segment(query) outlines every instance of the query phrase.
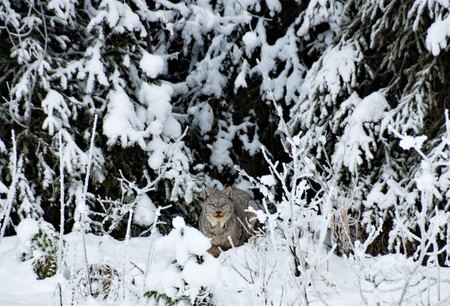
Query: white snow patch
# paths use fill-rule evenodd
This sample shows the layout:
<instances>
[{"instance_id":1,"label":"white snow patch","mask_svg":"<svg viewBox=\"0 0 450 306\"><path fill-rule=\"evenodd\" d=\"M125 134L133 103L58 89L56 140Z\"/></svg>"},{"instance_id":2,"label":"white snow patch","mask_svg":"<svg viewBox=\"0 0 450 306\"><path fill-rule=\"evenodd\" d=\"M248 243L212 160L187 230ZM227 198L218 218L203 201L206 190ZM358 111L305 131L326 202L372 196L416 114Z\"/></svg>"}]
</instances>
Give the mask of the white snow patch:
<instances>
[{"instance_id":1,"label":"white snow patch","mask_svg":"<svg viewBox=\"0 0 450 306\"><path fill-rule=\"evenodd\" d=\"M102 0L99 6L96 16L92 18L87 27L87 30L90 31L97 26L101 26L101 24L104 20L116 33L124 33L126 29L128 32L139 31L141 37L147 36L147 32L138 15L125 3L119 1L113 0Z\"/></svg>"},{"instance_id":2,"label":"white snow patch","mask_svg":"<svg viewBox=\"0 0 450 306\"><path fill-rule=\"evenodd\" d=\"M0 182L0 194L7 194L9 192L9 188L1 181Z\"/></svg>"},{"instance_id":3,"label":"white snow patch","mask_svg":"<svg viewBox=\"0 0 450 306\"><path fill-rule=\"evenodd\" d=\"M156 207L152 201L146 194L142 194L139 199L136 205L134 212L133 219L134 223L135 223L142 226L150 226L155 220L155 215Z\"/></svg>"},{"instance_id":4,"label":"white snow patch","mask_svg":"<svg viewBox=\"0 0 450 306\"><path fill-rule=\"evenodd\" d=\"M17 236L22 244L23 245L27 248L31 247L31 242L35 235L39 233L39 222L31 218L27 218L22 220L16 228L16 230Z\"/></svg>"},{"instance_id":5,"label":"white snow patch","mask_svg":"<svg viewBox=\"0 0 450 306\"><path fill-rule=\"evenodd\" d=\"M277 12L281 11L282 7L280 1L276 0L265 0L266 3L272 17L276 12Z\"/></svg>"},{"instance_id":6,"label":"white snow patch","mask_svg":"<svg viewBox=\"0 0 450 306\"><path fill-rule=\"evenodd\" d=\"M202 136L211 131L214 121L214 113L212 108L208 103L204 102L203 102L198 105L194 106L189 109L189 114L194 116L192 123L200 129L200 133Z\"/></svg>"},{"instance_id":7,"label":"white snow patch","mask_svg":"<svg viewBox=\"0 0 450 306\"><path fill-rule=\"evenodd\" d=\"M342 89L342 84L349 84L353 87L356 83L356 63L362 60L362 55L357 45L351 44L333 48L326 52L327 53L323 56L322 65L322 69L317 73L316 80L317 84L321 88L327 87L331 96L337 96ZM301 86L306 88L305 92L314 89L313 85L306 82ZM312 73L314 73L312 68Z\"/></svg>"},{"instance_id":8,"label":"white snow patch","mask_svg":"<svg viewBox=\"0 0 450 306\"><path fill-rule=\"evenodd\" d=\"M47 5L48 8L54 11L55 11L55 15L56 15L64 20L67 20L73 16L74 16L75 12L75 1L71 0L50 0Z\"/></svg>"},{"instance_id":9,"label":"white snow patch","mask_svg":"<svg viewBox=\"0 0 450 306\"><path fill-rule=\"evenodd\" d=\"M160 85L143 83L139 94L139 99L145 103L147 107L147 113L148 131L153 135L160 135L164 132L167 137L177 138L181 136L181 127L178 121L173 118L172 113L171 97L173 90L170 85L164 84Z\"/></svg>"},{"instance_id":10,"label":"white snow patch","mask_svg":"<svg viewBox=\"0 0 450 306\"><path fill-rule=\"evenodd\" d=\"M261 41L258 38L257 34L254 32L248 32L243 35L242 39L244 43L245 47L246 54L249 56L253 53L254 49L261 45Z\"/></svg>"},{"instance_id":11,"label":"white snow patch","mask_svg":"<svg viewBox=\"0 0 450 306\"><path fill-rule=\"evenodd\" d=\"M219 281L217 277L220 273L220 263L206 251L210 246L209 239L196 229L186 225L182 217L175 217L172 222L174 229L166 236L162 237L155 242L155 258L148 277L146 281L148 288L165 294L173 299L183 296L188 296L192 303L200 291L204 288L214 288ZM203 257L201 261L198 260L199 256Z\"/></svg>"},{"instance_id":12,"label":"white snow patch","mask_svg":"<svg viewBox=\"0 0 450 306\"><path fill-rule=\"evenodd\" d=\"M164 124L163 130L163 134L173 139L176 139L181 137L182 131L180 123L172 116L168 116Z\"/></svg>"},{"instance_id":13,"label":"white snow patch","mask_svg":"<svg viewBox=\"0 0 450 306\"><path fill-rule=\"evenodd\" d=\"M82 68L80 68L77 78L84 81L87 73L88 77L86 83L86 93L92 93L95 87L95 81L104 86L110 85L109 84L107 77L105 73L105 69L102 60L102 55L101 53L102 43L98 41L95 45L88 48L85 53L85 57L89 59Z\"/></svg>"},{"instance_id":14,"label":"white snow patch","mask_svg":"<svg viewBox=\"0 0 450 306\"><path fill-rule=\"evenodd\" d=\"M250 156L254 156L256 152L260 151L262 147L264 147L262 143L259 141L259 137L257 131L254 135L253 139L250 142L249 135L247 134L242 134L238 136L241 141L243 145L243 148L248 152Z\"/></svg>"},{"instance_id":15,"label":"white snow patch","mask_svg":"<svg viewBox=\"0 0 450 306\"><path fill-rule=\"evenodd\" d=\"M148 164L152 169L157 170L161 167L165 159L166 153L167 152L169 148L169 144L165 142L159 137L155 137L148 143L147 148L147 150L151 153L148 160Z\"/></svg>"},{"instance_id":16,"label":"white snow patch","mask_svg":"<svg viewBox=\"0 0 450 306\"><path fill-rule=\"evenodd\" d=\"M415 137L409 136L405 135L407 136L401 136L401 139L399 145L400 145L402 149L407 150L414 148L420 150L423 144L427 138L428 137L423 135L421 136Z\"/></svg>"},{"instance_id":17,"label":"white snow patch","mask_svg":"<svg viewBox=\"0 0 450 306\"><path fill-rule=\"evenodd\" d=\"M448 44L448 38L450 35L450 14L443 20L439 17L430 27L427 31L426 42L426 46L429 51L435 56L439 55L442 50L447 48Z\"/></svg>"},{"instance_id":18,"label":"white snow patch","mask_svg":"<svg viewBox=\"0 0 450 306\"><path fill-rule=\"evenodd\" d=\"M140 62L140 68L145 72L147 76L151 78L155 78L159 75L164 71L165 65L164 59L160 56L154 54L150 54L150 53L144 50L142 58Z\"/></svg>"},{"instance_id":19,"label":"white snow patch","mask_svg":"<svg viewBox=\"0 0 450 306\"><path fill-rule=\"evenodd\" d=\"M289 264L292 258L280 239L279 245L271 246L267 237L259 237L254 245L250 243L225 252L217 260L205 252L210 242L199 231L186 225L182 219L176 218L173 223L176 227L166 237L159 234L144 238L132 238L128 241L117 241L108 236L102 237L86 234L86 248L90 264L106 264L120 272L125 271L123 288L108 300L89 298L80 295L81 291L77 290L75 305L159 305L138 296L144 286L146 291L154 290L174 298L184 296L189 298L191 302L202 287L212 294L214 305L298 305L299 289L304 289L311 305L367 305L397 305L402 299L404 290L409 291L405 302L416 305L443 305L450 300L450 268L432 266L426 267L402 255L395 254L373 257L369 255L342 257L326 253L325 249L315 249L306 236L299 243L308 263L317 258L324 262L306 270L311 285L296 283ZM17 248L19 237L4 237L0 250L0 305L22 306L59 305L59 296L55 295L59 281L61 282L63 305L71 304L72 283L63 277L53 277L38 281L32 269L32 261L19 261L21 250ZM68 246L66 255L67 267L74 267L76 271L83 271L82 255L77 257L75 245L80 249L80 242L74 234L64 236ZM445 226L450 213L443 213L435 216L431 222L433 227ZM143 277L148 262L150 266L147 279ZM152 254L150 263L147 258L150 249ZM415 281L410 286L405 280Z\"/></svg>"},{"instance_id":20,"label":"white snow patch","mask_svg":"<svg viewBox=\"0 0 450 306\"><path fill-rule=\"evenodd\" d=\"M352 172L356 172L357 166L363 164L363 156L367 161L373 158L372 150L376 150L375 144L371 132L382 118L384 113L389 106L383 94L375 92L361 100L355 93L351 97L341 104L341 109L346 109L353 106L353 112L345 119L343 124L347 123L343 134L336 146L335 152L333 155L333 164L346 166Z\"/></svg>"},{"instance_id":21,"label":"white snow patch","mask_svg":"<svg viewBox=\"0 0 450 306\"><path fill-rule=\"evenodd\" d=\"M248 71L248 63L245 59L242 65L240 73L238 75L235 80L234 85L235 91L236 93L236 90L242 87L243 88L247 88L247 83L245 79Z\"/></svg>"},{"instance_id":22,"label":"white snow patch","mask_svg":"<svg viewBox=\"0 0 450 306\"><path fill-rule=\"evenodd\" d=\"M265 175L261 177L260 180L261 183L267 186L275 186L277 182L274 176L272 175Z\"/></svg>"},{"instance_id":23,"label":"white snow patch","mask_svg":"<svg viewBox=\"0 0 450 306\"><path fill-rule=\"evenodd\" d=\"M424 173L419 176L415 179L417 186L417 188L421 191L433 191L436 184L436 178L433 174L428 172L429 173Z\"/></svg>"},{"instance_id":24,"label":"white snow patch","mask_svg":"<svg viewBox=\"0 0 450 306\"><path fill-rule=\"evenodd\" d=\"M185 222L183 218L178 216L179 217L175 217L172 222L173 227L178 230L181 230L186 227L186 226Z\"/></svg>"},{"instance_id":25,"label":"white snow patch","mask_svg":"<svg viewBox=\"0 0 450 306\"><path fill-rule=\"evenodd\" d=\"M1 140L0 141L0 151L1 153L5 153L7 151L5 143Z\"/></svg>"},{"instance_id":26,"label":"white snow patch","mask_svg":"<svg viewBox=\"0 0 450 306\"><path fill-rule=\"evenodd\" d=\"M63 96L58 92L54 90L49 90L49 91L44 99L41 104L43 109L47 116L44 121L42 127L44 129L48 129L50 135L54 135L55 130L59 130L64 126L68 126L69 118L71 116L71 112L68 107Z\"/></svg>"},{"instance_id":27,"label":"white snow patch","mask_svg":"<svg viewBox=\"0 0 450 306\"><path fill-rule=\"evenodd\" d=\"M228 167L232 168L234 165L229 153L229 149L232 147L232 142L228 139L224 137L220 137L211 145L209 147L211 150L210 162L220 170L224 169L224 167Z\"/></svg>"},{"instance_id":28,"label":"white snow patch","mask_svg":"<svg viewBox=\"0 0 450 306\"><path fill-rule=\"evenodd\" d=\"M103 122L103 134L108 137L107 145L112 145L119 139L122 147L126 147L135 143L139 144L141 148L145 148L145 143L144 139L145 135L144 129L144 125L137 116L134 106L132 102L122 87L118 87L114 90L110 91L108 98L109 101L107 114L105 116Z\"/></svg>"},{"instance_id":29,"label":"white snow patch","mask_svg":"<svg viewBox=\"0 0 450 306\"><path fill-rule=\"evenodd\" d=\"M387 102L383 94L378 92L374 92L363 99L355 108L353 112L352 117L353 122L360 124L364 122L376 122L380 121L384 113L388 106Z\"/></svg>"},{"instance_id":30,"label":"white snow patch","mask_svg":"<svg viewBox=\"0 0 450 306\"><path fill-rule=\"evenodd\" d=\"M415 179L417 187L421 192L428 192L434 195L438 199L443 199L438 189L437 190L438 183L437 179L433 170L433 168L429 161L423 160L421 163L421 167L420 171L416 175ZM422 205L425 205L427 201L421 201Z\"/></svg>"}]
</instances>

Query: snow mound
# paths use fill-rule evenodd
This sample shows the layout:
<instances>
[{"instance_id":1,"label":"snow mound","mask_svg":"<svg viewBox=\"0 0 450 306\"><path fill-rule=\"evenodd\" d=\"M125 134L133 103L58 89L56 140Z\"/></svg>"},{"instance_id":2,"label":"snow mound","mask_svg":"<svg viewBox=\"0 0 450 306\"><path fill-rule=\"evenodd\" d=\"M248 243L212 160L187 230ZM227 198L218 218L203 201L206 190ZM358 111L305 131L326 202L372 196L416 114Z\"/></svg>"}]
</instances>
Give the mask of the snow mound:
<instances>
[{"instance_id":1,"label":"snow mound","mask_svg":"<svg viewBox=\"0 0 450 306\"><path fill-rule=\"evenodd\" d=\"M30 248L32 239L39 233L39 222L31 218L27 218L22 220L16 228L17 237L18 237L23 246L27 247L25 248Z\"/></svg>"}]
</instances>

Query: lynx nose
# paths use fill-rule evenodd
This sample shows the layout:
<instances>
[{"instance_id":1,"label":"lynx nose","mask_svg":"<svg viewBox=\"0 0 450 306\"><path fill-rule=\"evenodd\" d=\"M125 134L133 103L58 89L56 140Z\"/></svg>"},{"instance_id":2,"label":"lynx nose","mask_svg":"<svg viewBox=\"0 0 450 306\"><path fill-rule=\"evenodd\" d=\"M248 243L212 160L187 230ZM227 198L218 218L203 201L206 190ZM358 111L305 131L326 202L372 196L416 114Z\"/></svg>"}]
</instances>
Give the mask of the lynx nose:
<instances>
[{"instance_id":1,"label":"lynx nose","mask_svg":"<svg viewBox=\"0 0 450 306\"><path fill-rule=\"evenodd\" d=\"M220 215L221 213L220 209L219 211L218 209L215 213L217 214L215 215Z\"/></svg>"}]
</instances>

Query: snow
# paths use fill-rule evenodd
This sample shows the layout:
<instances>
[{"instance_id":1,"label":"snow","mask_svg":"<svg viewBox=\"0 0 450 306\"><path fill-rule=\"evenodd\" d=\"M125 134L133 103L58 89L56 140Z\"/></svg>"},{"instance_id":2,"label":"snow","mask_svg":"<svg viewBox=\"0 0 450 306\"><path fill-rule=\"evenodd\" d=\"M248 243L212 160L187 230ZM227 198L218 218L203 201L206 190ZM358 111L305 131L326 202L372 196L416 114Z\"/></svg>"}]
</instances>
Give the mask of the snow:
<instances>
[{"instance_id":1,"label":"snow","mask_svg":"<svg viewBox=\"0 0 450 306\"><path fill-rule=\"evenodd\" d=\"M164 71L165 65L164 59L160 56L153 54L151 54L144 50L142 58L140 62L140 68L145 72L147 76L151 78L155 78L159 75Z\"/></svg>"},{"instance_id":2,"label":"snow","mask_svg":"<svg viewBox=\"0 0 450 306\"><path fill-rule=\"evenodd\" d=\"M416 175L415 179L418 190L422 192L429 192L432 194L434 193L437 198L441 198L439 191L435 188L438 184L437 179L434 174L432 168L432 167L429 162L428 162L424 160L421 163L421 169L417 175Z\"/></svg>"},{"instance_id":3,"label":"snow","mask_svg":"<svg viewBox=\"0 0 450 306\"><path fill-rule=\"evenodd\" d=\"M56 279L37 280L35 274L32 269L31 261L20 262L19 255L17 248L19 243L17 237L13 238L4 238L0 250L0 305L9 306L36 306L49 305L56 288Z\"/></svg>"},{"instance_id":4,"label":"snow","mask_svg":"<svg viewBox=\"0 0 450 306\"><path fill-rule=\"evenodd\" d=\"M147 148L152 149L157 152L154 159L159 161L153 161L154 167L159 167L164 157L159 155L164 155L164 146L158 148L155 143L163 142L159 137L164 136L174 139L180 138L182 132L180 123L173 117L172 113L171 96L173 92L171 86L166 84L157 85L144 82L141 86L139 93L139 100L142 104L138 104L130 99L123 88L117 85L115 89L110 91L108 98L109 103L107 113L103 121L103 132L108 138L108 145L112 145L119 141L123 148L137 143L143 149ZM159 136L151 142L147 142L148 136Z\"/></svg>"},{"instance_id":5,"label":"snow","mask_svg":"<svg viewBox=\"0 0 450 306\"><path fill-rule=\"evenodd\" d=\"M443 21L440 16L430 27L427 31L426 42L426 48L435 56L439 55L442 50L447 48L448 44L448 37L450 37L450 15L448 15Z\"/></svg>"},{"instance_id":6,"label":"snow","mask_svg":"<svg viewBox=\"0 0 450 306\"><path fill-rule=\"evenodd\" d=\"M65 20L69 19L69 18L75 14L75 10L74 1L72 0L50 0L48 3L48 8L54 10L56 15L61 18Z\"/></svg>"},{"instance_id":7,"label":"snow","mask_svg":"<svg viewBox=\"0 0 450 306\"><path fill-rule=\"evenodd\" d=\"M27 248L31 248L31 241L34 237L39 231L39 225L37 221L31 218L27 218L25 219L24 219L17 225L16 230L17 236L21 243L23 245Z\"/></svg>"},{"instance_id":8,"label":"snow","mask_svg":"<svg viewBox=\"0 0 450 306\"><path fill-rule=\"evenodd\" d=\"M363 163L363 157L366 161L370 161L374 156L372 152L376 150L373 137L371 133L378 125L384 114L389 108L387 101L383 94L379 92L374 92L363 99L354 94L341 104L341 111L344 112L349 108L353 108L352 114L343 119L346 124L343 135L337 144L333 157L334 164L338 167L342 165L346 166L353 173L357 172L357 167Z\"/></svg>"},{"instance_id":9,"label":"snow","mask_svg":"<svg viewBox=\"0 0 450 306\"><path fill-rule=\"evenodd\" d=\"M251 124L247 122L244 122L238 125L233 125L230 117L230 122L222 120L219 121L220 130L217 134L217 138L212 144L208 144L208 147L211 151L210 160L211 164L221 171L224 167L228 167L232 168L234 166L232 158L231 158L229 149L233 146L232 142L238 132L242 130L246 131ZM256 135L251 143L247 137L242 137L239 134L239 138L242 142L244 149L248 151L251 154L256 152L252 150L260 149L262 145L259 141Z\"/></svg>"},{"instance_id":10,"label":"snow","mask_svg":"<svg viewBox=\"0 0 450 306\"><path fill-rule=\"evenodd\" d=\"M254 32L248 32L243 35L242 39L244 43L246 49L246 53L249 57L252 54L255 48L261 45L261 43L258 38L257 34Z\"/></svg>"},{"instance_id":11,"label":"snow","mask_svg":"<svg viewBox=\"0 0 450 306\"><path fill-rule=\"evenodd\" d=\"M182 132L180 123L172 116L171 96L174 90L167 84L156 85L156 84L143 83L139 93L139 99L145 104L147 109L146 120L148 124L148 129L149 133L155 136L164 135L173 138L179 138Z\"/></svg>"},{"instance_id":12,"label":"snow","mask_svg":"<svg viewBox=\"0 0 450 306\"><path fill-rule=\"evenodd\" d=\"M103 134L108 137L108 145L113 145L116 141L120 140L122 147L126 147L137 142L143 149L145 146L144 135L145 137L144 128L144 124L139 119L136 114L134 106L132 102L122 87L117 87L116 89L111 91L108 96L109 103L107 113L104 118L103 123Z\"/></svg>"},{"instance_id":13,"label":"snow","mask_svg":"<svg viewBox=\"0 0 450 306\"><path fill-rule=\"evenodd\" d=\"M249 154L251 156L253 156L263 148L264 146L259 140L259 134L255 132L253 139L250 141L248 134L243 134L239 135L239 139L241 140L243 147ZM257 126L256 129L258 130Z\"/></svg>"},{"instance_id":14,"label":"snow","mask_svg":"<svg viewBox=\"0 0 450 306\"><path fill-rule=\"evenodd\" d=\"M232 141L224 137L221 137L215 141L212 146L210 144L209 147L211 150L210 160L211 164L212 164L220 170L222 170L226 167L233 168L233 161L230 156L229 150L232 146Z\"/></svg>"},{"instance_id":15,"label":"snow","mask_svg":"<svg viewBox=\"0 0 450 306\"><path fill-rule=\"evenodd\" d=\"M139 198L136 204L133 216L133 219L134 223L143 226L149 226L153 223L155 219L155 215L156 207L149 197L145 194L142 194Z\"/></svg>"},{"instance_id":16,"label":"snow","mask_svg":"<svg viewBox=\"0 0 450 306\"><path fill-rule=\"evenodd\" d=\"M424 135L416 137L410 136L404 135L406 136L401 136L401 139L399 143L400 147L405 150L408 150L412 148L421 149L423 144L427 138L427 136L424 136Z\"/></svg>"},{"instance_id":17,"label":"snow","mask_svg":"<svg viewBox=\"0 0 450 306\"><path fill-rule=\"evenodd\" d=\"M202 136L211 131L214 121L214 113L212 107L207 103L205 101L194 106L189 109L189 114L193 116L194 116L193 121L192 121L194 125L198 127L200 129L200 133Z\"/></svg>"},{"instance_id":18,"label":"snow","mask_svg":"<svg viewBox=\"0 0 450 306\"><path fill-rule=\"evenodd\" d=\"M317 86L327 86L330 94L335 97L342 89L342 84L355 84L356 80L355 76L356 70L356 63L362 60L362 56L358 47L355 43L348 45L332 48L324 56L322 65L323 69L315 79L320 81ZM306 82L301 87L310 86L312 85Z\"/></svg>"},{"instance_id":19,"label":"snow","mask_svg":"<svg viewBox=\"0 0 450 306\"><path fill-rule=\"evenodd\" d=\"M270 187L273 186L275 186L277 182L274 176L272 175L265 175L261 177L260 180L261 183Z\"/></svg>"},{"instance_id":20,"label":"snow","mask_svg":"<svg viewBox=\"0 0 450 306\"><path fill-rule=\"evenodd\" d=\"M41 104L43 109L47 116L44 121L42 127L44 129L48 129L50 135L54 135L55 131L60 130L64 126L68 126L69 118L72 115L65 101L63 96L58 92L54 90L50 90L44 99Z\"/></svg>"},{"instance_id":21,"label":"snow","mask_svg":"<svg viewBox=\"0 0 450 306\"><path fill-rule=\"evenodd\" d=\"M265 0L267 7L268 7L271 14L272 15L274 15L275 12L281 11L282 6L280 2L281 1L275 0Z\"/></svg>"},{"instance_id":22,"label":"snow","mask_svg":"<svg viewBox=\"0 0 450 306\"><path fill-rule=\"evenodd\" d=\"M167 152L169 148L169 144L165 142L159 137L155 137L147 144L147 150L152 153L151 154L148 160L148 164L151 168L155 170L159 169L162 165L164 161Z\"/></svg>"},{"instance_id":23,"label":"snow","mask_svg":"<svg viewBox=\"0 0 450 306\"><path fill-rule=\"evenodd\" d=\"M95 45L87 48L85 56L88 59L83 67L78 72L77 78L81 80L85 79L86 74L88 75L86 87L86 93L92 93L94 89L95 81L104 86L110 85L105 74L105 71L103 63L101 59L102 57L101 51L102 45L99 41Z\"/></svg>"},{"instance_id":24,"label":"snow","mask_svg":"<svg viewBox=\"0 0 450 306\"><path fill-rule=\"evenodd\" d=\"M166 237L159 234L144 238L133 238L129 241L118 241L106 236L87 235L86 240L89 263L107 265L121 272L125 263L126 278L125 298L121 293L103 301L99 298L75 296L75 305L158 305L154 302L146 303L136 297L144 284L147 290L158 292L174 299L179 298L193 303L197 295L204 290L211 295L215 305L262 305L273 303L280 305L295 305L299 287L287 280L284 268L291 259L287 252L281 263L274 252L278 248L283 249L281 239L277 248L270 247L268 237L260 237L240 247L226 251L217 259L205 252L210 245L209 240L196 229L186 225L182 217L175 217L172 222L174 228ZM424 267L409 258L396 254L373 257L362 253L358 256L342 257L327 253L324 249L314 249L311 237L305 234L299 243L309 263L320 262L310 269L305 269L311 284L305 287L310 305L377 305L393 305L399 302L405 292L403 299L409 305L441 305L450 299L450 268ZM71 292L68 273L38 281L32 269L32 261L20 261L21 250L17 247L25 240L29 239L36 230L35 221L28 220L20 226L20 237L6 237L0 247L0 305L16 306L59 305L57 290L59 282L63 289L63 301L69 303ZM65 235L67 268L76 265L75 272L83 265L75 247L80 242L74 234ZM432 223L436 227L445 225L449 213L436 216ZM147 261L150 265L148 275L144 280L144 273Z\"/></svg>"},{"instance_id":25,"label":"snow","mask_svg":"<svg viewBox=\"0 0 450 306\"><path fill-rule=\"evenodd\" d=\"M147 37L147 32L143 24L141 23L140 18L127 4L119 1L113 0L102 0L99 6L99 9L96 16L92 18L87 27L87 31L91 31L97 26L101 26L101 23L105 21L108 25L111 28L118 33L123 33L126 31L132 32L133 31L139 31L141 37Z\"/></svg>"},{"instance_id":26,"label":"snow","mask_svg":"<svg viewBox=\"0 0 450 306\"><path fill-rule=\"evenodd\" d=\"M241 68L241 71L236 78L234 83L235 91L240 88L247 88L247 83L245 79L248 72L248 63L245 59Z\"/></svg>"},{"instance_id":27,"label":"snow","mask_svg":"<svg viewBox=\"0 0 450 306\"><path fill-rule=\"evenodd\" d=\"M0 194L7 194L9 190L9 189L1 180L0 182Z\"/></svg>"},{"instance_id":28,"label":"snow","mask_svg":"<svg viewBox=\"0 0 450 306\"><path fill-rule=\"evenodd\" d=\"M0 245L0 305L163 305L165 296L180 300L179 304L194 304L199 294L210 295L215 305L298 305L303 292L310 305L439 305L450 304L450 269L438 267L429 254L438 252L437 237L443 242L450 214L431 202L449 200L448 154L441 149L442 159L431 161L434 141L420 168L411 168L414 178L405 188L407 179L383 170L378 173L382 180L371 177L368 185L359 186L367 177L358 172L358 166L373 161L375 153L383 154L385 141L380 134L380 123L390 110L384 92L375 85L366 88L380 89L364 97L357 95L359 77L366 72L362 49L367 49L360 40L334 39L333 31L340 31L339 15L348 15L340 1L314 0L300 6L306 7L272 44L267 43L271 23L276 21L283 6L279 0L210 1L200 0L183 3L159 0L150 9L143 0L130 1L103 0L86 3L83 22L73 19L77 0L50 0L47 7L52 11L47 19L61 28L86 24L86 43L69 47L70 39L51 31L50 38L78 60L67 63L67 68L53 68L44 58L55 42L48 45L49 50L39 49L39 45L16 42L11 55L27 70L17 75L11 96L20 103L32 87L47 96L40 103L46 116L41 127L51 136L59 130L64 140L61 164L73 182L68 181L68 199L76 201L82 188L76 184L87 163L87 156L74 142L79 136L65 130L82 110L103 112L103 132L109 145L138 146L148 154L148 165L168 183L166 193L185 192L185 202L191 203L195 198L194 185L209 182L220 183L209 176L208 167L215 167L223 177L241 161L231 148L239 141L251 157L261 149L258 127L247 118L242 124L232 122L237 101L222 101L230 88L245 92L247 81L258 73L273 76L259 88L263 99L265 90L271 89L266 98L299 105L291 108L303 125L290 144L306 150L301 160L311 160L307 148L317 140L326 148L326 139L336 136L330 179L331 183L342 184L334 175L351 172L343 182L350 182L353 194L338 194L336 208L346 196L351 203L342 209L363 208L363 223L378 213L393 216L394 230L389 229L390 246L395 243L396 230L405 232L400 235L402 240L420 240L429 249L421 250L428 261L428 266L399 254L371 257L359 241L354 244L354 255L337 257L321 247L328 226L330 205L316 210L312 219L301 195L307 181L295 170L296 155L290 152L293 163L280 165L278 160L274 162L283 175L264 175L259 179L264 200L272 203L276 200L271 190L283 190L274 214L255 211L259 220L280 225L238 248L229 250L216 259L207 253L210 241L178 216L172 219L173 230L165 236L157 232L150 237L119 241L107 236L87 235L86 245L89 264L108 265L117 272L116 293L106 300L83 296L83 268L80 238L73 234L67 234L63 274L43 280L36 280L32 260L21 261L23 250L31 247L32 238L45 226L31 218L25 218L15 228L18 236L2 238ZM438 3L448 9L448 0L430 0L424 13L430 24L424 45L435 57L447 50L450 33L450 16L432 7ZM19 168L24 168L20 182L17 212L41 203L47 205L47 199L36 193L40 184L49 189L55 183L54 164L45 165L41 182L26 182L26 158L20 158ZM211 151L210 164L191 164L191 156L196 159L196 148L177 140L182 136L181 120L196 127ZM147 194L140 194L134 208L133 223L151 227L157 216L157 208ZM416 149L419 153L427 136L400 136L400 147L405 150ZM307 264L299 277L292 276L295 268L289 243L295 243ZM14 29L37 30L33 25L46 16L30 9L31 15L14 24ZM303 237L288 236L295 226L281 227L282 221L305 218ZM146 28L152 30L155 54L139 49L147 42L133 38L147 36ZM180 75L166 76L168 59L176 63L186 60ZM16 115L18 122L28 122L20 114L26 105L15 108L13 101L9 101L11 115ZM415 8L425 8L425 1L415 1L407 19L413 17ZM175 83L151 83L144 80L168 77ZM40 53L44 54L38 68L27 68ZM145 290L153 290L161 296L146 299L142 297ZM109 46L119 34L124 34L124 44ZM310 38L319 24L330 30ZM308 231L311 228L320 231L319 244ZM0 182L0 193L8 193L7 180ZM306 141L301 138L303 130L317 138ZM58 302L58 283L62 286L64 303ZM103 153L96 149L98 165L104 164ZM300 53L310 51L307 68ZM76 213L89 208L86 202L77 205ZM38 146L54 153L50 142ZM414 98L419 106L426 100L418 94ZM0 152L8 153L5 143L0 139ZM411 108L404 108L404 118L413 115ZM254 60L260 57L260 67L250 67ZM53 90L59 80L64 93ZM250 182L241 180L238 186L249 187ZM198 175L193 178L186 169L194 169ZM231 113L219 112L221 108L233 109ZM187 117L184 101L191 106ZM241 40L232 41L245 30ZM5 159L4 175L9 177ZM418 224L413 231L408 222ZM331 118L327 112L336 112L336 117ZM287 187L294 189L291 199ZM369 194L362 200L358 193ZM276 17L269 21L264 14ZM77 296L71 302L71 291ZM111 57L110 50L119 51ZM81 93L72 97L70 91ZM417 22L424 20L418 13ZM81 137L90 138L88 131Z\"/></svg>"},{"instance_id":29,"label":"snow","mask_svg":"<svg viewBox=\"0 0 450 306\"><path fill-rule=\"evenodd\" d=\"M0 141L0 153L4 153L7 152L5 143L1 140Z\"/></svg>"},{"instance_id":30,"label":"snow","mask_svg":"<svg viewBox=\"0 0 450 306\"><path fill-rule=\"evenodd\" d=\"M357 123L370 122L376 122L380 121L383 116L385 111L388 107L388 104L384 95L378 92L374 92L368 96L363 99L355 108L352 115L352 120Z\"/></svg>"}]
</instances>

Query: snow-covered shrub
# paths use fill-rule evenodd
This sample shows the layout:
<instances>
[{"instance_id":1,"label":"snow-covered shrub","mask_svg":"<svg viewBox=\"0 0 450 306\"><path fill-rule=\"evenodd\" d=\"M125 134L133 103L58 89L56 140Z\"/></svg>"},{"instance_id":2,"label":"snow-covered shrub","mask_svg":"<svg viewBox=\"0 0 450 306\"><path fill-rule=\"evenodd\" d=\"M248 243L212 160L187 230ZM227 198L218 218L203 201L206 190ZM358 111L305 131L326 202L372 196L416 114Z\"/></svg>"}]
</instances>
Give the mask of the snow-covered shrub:
<instances>
[{"instance_id":1,"label":"snow-covered shrub","mask_svg":"<svg viewBox=\"0 0 450 306\"><path fill-rule=\"evenodd\" d=\"M210 246L210 242L201 232L196 229L186 225L184 221L180 216L173 219L174 229L166 236L160 238L155 241L152 252L153 255L146 281L146 291L145 295L151 300L160 304L179 305L214 305L214 288L219 281L220 269L220 263L212 256L207 251Z\"/></svg>"},{"instance_id":2,"label":"snow-covered shrub","mask_svg":"<svg viewBox=\"0 0 450 306\"><path fill-rule=\"evenodd\" d=\"M403 196L399 196L400 204L395 207L394 224L389 236L389 248L399 253L411 247L411 255L420 263L434 265L448 265L450 256L448 243L450 235L449 230L450 213L448 207L450 196L449 190L450 186L449 174L450 164L450 124L449 111L445 110L445 129L442 133L440 139L431 144L426 141L426 136L413 137L408 135L402 135L392 129L393 134L400 139L399 146L405 150L415 150L419 155L421 160L419 169L414 169L412 178L397 181L397 189L403 191Z\"/></svg>"},{"instance_id":3,"label":"snow-covered shrub","mask_svg":"<svg viewBox=\"0 0 450 306\"><path fill-rule=\"evenodd\" d=\"M76 295L82 297L78 300L83 300L90 296L98 300L111 301L117 300L120 290L120 280L118 271L107 264L91 264L89 267L90 282L86 281L84 270L79 270L76 274L74 283L76 287Z\"/></svg>"},{"instance_id":4,"label":"snow-covered shrub","mask_svg":"<svg viewBox=\"0 0 450 306\"><path fill-rule=\"evenodd\" d=\"M20 240L23 251L22 260L33 260L33 270L39 279L43 279L55 275L58 269L58 265L59 239L58 235L52 225L44 221L37 221L31 218L26 218L21 221L16 229L17 234Z\"/></svg>"}]
</instances>

